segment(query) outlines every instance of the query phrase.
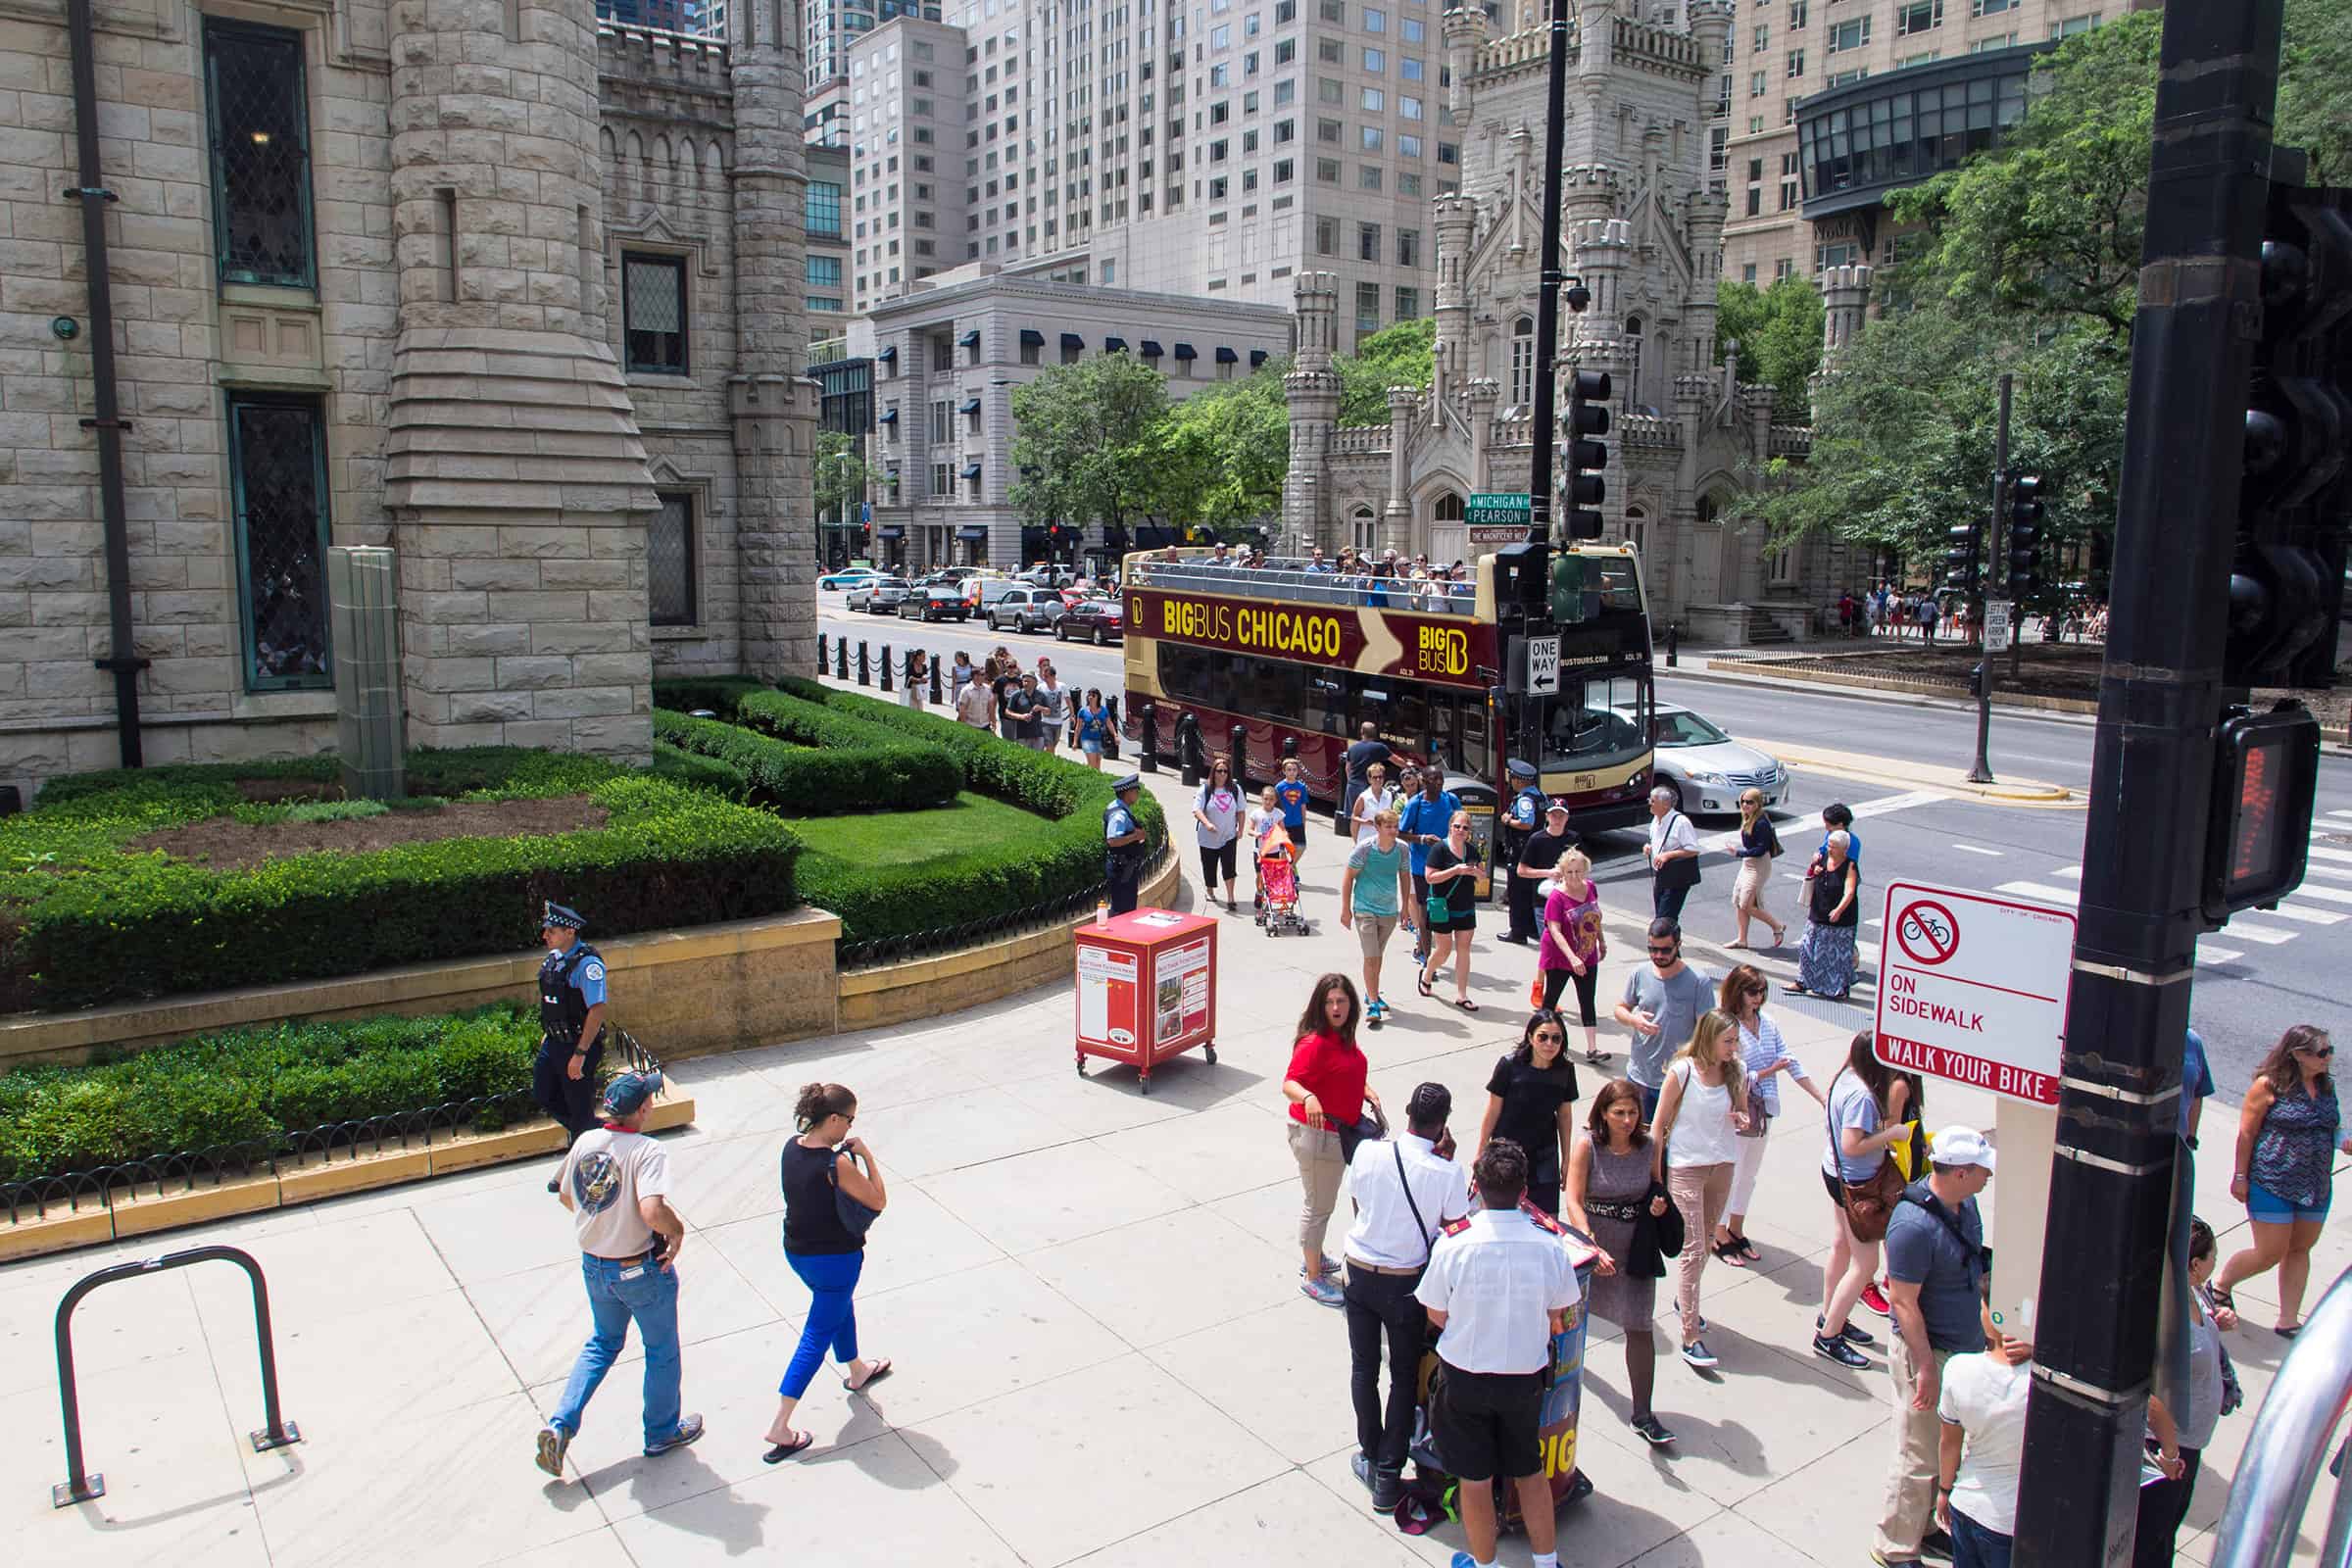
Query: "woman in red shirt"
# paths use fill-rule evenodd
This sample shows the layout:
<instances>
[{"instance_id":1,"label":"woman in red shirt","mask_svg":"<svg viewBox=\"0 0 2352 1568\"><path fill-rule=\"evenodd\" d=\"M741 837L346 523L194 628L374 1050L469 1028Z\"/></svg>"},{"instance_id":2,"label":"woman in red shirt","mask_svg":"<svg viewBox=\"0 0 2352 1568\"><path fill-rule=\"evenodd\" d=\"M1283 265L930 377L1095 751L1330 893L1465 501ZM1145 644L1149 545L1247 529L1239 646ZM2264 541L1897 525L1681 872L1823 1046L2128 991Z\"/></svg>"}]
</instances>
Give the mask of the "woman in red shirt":
<instances>
[{"instance_id":1,"label":"woman in red shirt","mask_svg":"<svg viewBox=\"0 0 2352 1568\"><path fill-rule=\"evenodd\" d=\"M1339 1129L1355 1127L1367 1102L1378 1109L1378 1096L1366 1087L1368 1064L1354 1038L1361 1012L1354 983L1342 973L1327 973L1317 981L1298 1028L1298 1039L1282 1088L1290 1103L1289 1143L1298 1165L1304 1195L1299 1234L1303 1257L1301 1292L1323 1305L1343 1305L1338 1263L1321 1250L1346 1168Z\"/></svg>"}]
</instances>

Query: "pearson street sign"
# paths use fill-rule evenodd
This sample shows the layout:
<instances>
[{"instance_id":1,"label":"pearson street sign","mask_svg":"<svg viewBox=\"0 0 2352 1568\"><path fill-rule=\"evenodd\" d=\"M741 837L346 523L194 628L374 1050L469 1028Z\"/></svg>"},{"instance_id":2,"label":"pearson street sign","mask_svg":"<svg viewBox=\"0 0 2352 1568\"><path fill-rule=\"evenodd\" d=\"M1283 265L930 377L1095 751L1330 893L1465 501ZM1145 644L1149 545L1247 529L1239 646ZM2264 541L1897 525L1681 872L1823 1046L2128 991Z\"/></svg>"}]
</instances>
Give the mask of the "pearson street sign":
<instances>
[{"instance_id":1,"label":"pearson street sign","mask_svg":"<svg viewBox=\"0 0 2352 1568\"><path fill-rule=\"evenodd\" d=\"M2063 1029L2076 923L2074 910L1958 888L1896 880L1886 889L1875 1037L1878 1059L1902 1070L1975 1086L2014 1100L2053 1106L2057 1102Z\"/></svg>"},{"instance_id":2,"label":"pearson street sign","mask_svg":"<svg viewBox=\"0 0 2352 1568\"><path fill-rule=\"evenodd\" d=\"M1528 493L1474 493L1466 501L1463 519L1470 528L1494 527L1515 527L1523 530L1531 525L1532 499Z\"/></svg>"}]
</instances>

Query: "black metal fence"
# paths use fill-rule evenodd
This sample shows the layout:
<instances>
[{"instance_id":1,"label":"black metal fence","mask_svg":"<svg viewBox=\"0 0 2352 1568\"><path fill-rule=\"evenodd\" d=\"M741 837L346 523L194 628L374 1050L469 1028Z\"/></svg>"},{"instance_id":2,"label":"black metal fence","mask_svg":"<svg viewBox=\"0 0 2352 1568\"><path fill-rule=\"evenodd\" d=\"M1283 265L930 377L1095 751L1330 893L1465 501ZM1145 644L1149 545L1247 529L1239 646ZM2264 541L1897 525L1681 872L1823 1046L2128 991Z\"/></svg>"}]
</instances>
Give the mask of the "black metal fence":
<instances>
[{"instance_id":1,"label":"black metal fence","mask_svg":"<svg viewBox=\"0 0 2352 1568\"><path fill-rule=\"evenodd\" d=\"M1055 926L1089 911L1107 897L1107 883L1098 883L1064 897L972 920L904 935L836 944L837 969L849 971L947 954L983 943ZM1150 862L1144 876L1157 875L1167 864L1173 849L1163 846L1161 854Z\"/></svg>"},{"instance_id":2,"label":"black metal fence","mask_svg":"<svg viewBox=\"0 0 2352 1568\"><path fill-rule=\"evenodd\" d=\"M65 1213L106 1209L119 1202L217 1188L233 1181L295 1172L395 1151L425 1148L485 1126L504 1127L533 1118L539 1111L527 1086L495 1094L280 1133L272 1137L146 1156L75 1170L0 1183L0 1204L11 1226ZM627 1070L659 1070L661 1061L625 1031L615 1029L612 1052Z\"/></svg>"}]
</instances>

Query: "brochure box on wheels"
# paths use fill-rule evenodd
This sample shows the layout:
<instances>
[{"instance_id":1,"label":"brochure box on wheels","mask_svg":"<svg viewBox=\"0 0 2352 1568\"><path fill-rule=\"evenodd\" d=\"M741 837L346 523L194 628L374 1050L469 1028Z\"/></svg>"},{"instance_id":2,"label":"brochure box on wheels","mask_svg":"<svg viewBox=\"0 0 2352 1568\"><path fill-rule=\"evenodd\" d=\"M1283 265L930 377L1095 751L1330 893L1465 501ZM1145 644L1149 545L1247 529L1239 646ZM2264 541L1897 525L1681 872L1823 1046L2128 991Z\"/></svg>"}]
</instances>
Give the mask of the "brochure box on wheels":
<instances>
[{"instance_id":1,"label":"brochure box on wheels","mask_svg":"<svg viewBox=\"0 0 2352 1568\"><path fill-rule=\"evenodd\" d=\"M1143 908L1077 927L1074 934L1077 1009L1075 1044L1077 1070L1083 1075L1090 1055L1134 1065L1143 1092L1149 1095L1156 1063L1199 1046L1211 1065L1215 1062L1217 921L1211 916Z\"/></svg>"}]
</instances>

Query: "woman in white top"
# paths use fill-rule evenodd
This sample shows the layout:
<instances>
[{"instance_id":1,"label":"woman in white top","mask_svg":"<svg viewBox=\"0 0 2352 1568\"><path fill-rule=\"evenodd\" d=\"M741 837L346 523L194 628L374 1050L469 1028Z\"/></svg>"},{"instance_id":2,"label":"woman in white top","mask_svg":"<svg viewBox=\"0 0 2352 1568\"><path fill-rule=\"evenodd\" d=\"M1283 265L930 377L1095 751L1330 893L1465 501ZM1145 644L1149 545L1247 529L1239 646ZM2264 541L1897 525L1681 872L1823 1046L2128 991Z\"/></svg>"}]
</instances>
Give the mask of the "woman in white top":
<instances>
[{"instance_id":1,"label":"woman in white top","mask_svg":"<svg viewBox=\"0 0 2352 1568\"><path fill-rule=\"evenodd\" d=\"M1699 1311L1699 1280L1710 1251L1701 1239L1713 1235L1726 1208L1737 1157L1738 1134L1745 1128L1745 1076L1739 1052L1739 1027L1733 1016L1716 1007L1700 1015L1690 1039L1668 1067L1653 1127L1653 1173L1662 1179L1684 1219L1687 1239L1679 1257L1678 1304L1684 1360L1697 1370L1710 1370L1719 1363L1701 1339L1703 1320Z\"/></svg>"},{"instance_id":2,"label":"woman in white top","mask_svg":"<svg viewBox=\"0 0 2352 1568\"><path fill-rule=\"evenodd\" d=\"M1739 1028L1740 1052L1750 1090L1746 1106L1751 1120L1740 1137L1727 1212L1713 1239L1713 1255L1738 1268L1760 1260L1760 1254L1744 1235L1744 1224L1766 1146L1767 1124L1782 1114L1777 1078L1784 1072L1819 1103L1826 1105L1825 1095L1788 1051L1780 1030L1762 1008L1771 987L1763 974L1751 964L1735 965L1720 984L1719 1007L1733 1016Z\"/></svg>"},{"instance_id":3,"label":"woman in white top","mask_svg":"<svg viewBox=\"0 0 2352 1568\"><path fill-rule=\"evenodd\" d=\"M1242 828L1243 793L1232 783L1229 760L1220 754L1212 760L1209 776L1200 787L1193 808L1203 877L1203 898L1213 900L1220 869L1225 887L1225 904L1229 913L1238 909L1237 877L1237 842Z\"/></svg>"},{"instance_id":4,"label":"woman in white top","mask_svg":"<svg viewBox=\"0 0 2352 1568\"><path fill-rule=\"evenodd\" d=\"M1382 810L1396 811L1400 808L1397 790L1386 785L1386 765L1375 762L1365 768L1366 785L1357 797L1351 811L1356 845L1373 842L1377 838L1376 819Z\"/></svg>"},{"instance_id":5,"label":"woman in white top","mask_svg":"<svg viewBox=\"0 0 2352 1568\"><path fill-rule=\"evenodd\" d=\"M1986 1296L1980 1309L1986 1349L1948 1358L1937 1389L1940 1426L1936 1520L1952 1537L1954 1566L2011 1561L2016 1504L2022 1466L2032 1345L2004 1334L1989 1305L1989 1273L1980 1275L1980 1288Z\"/></svg>"}]
</instances>

